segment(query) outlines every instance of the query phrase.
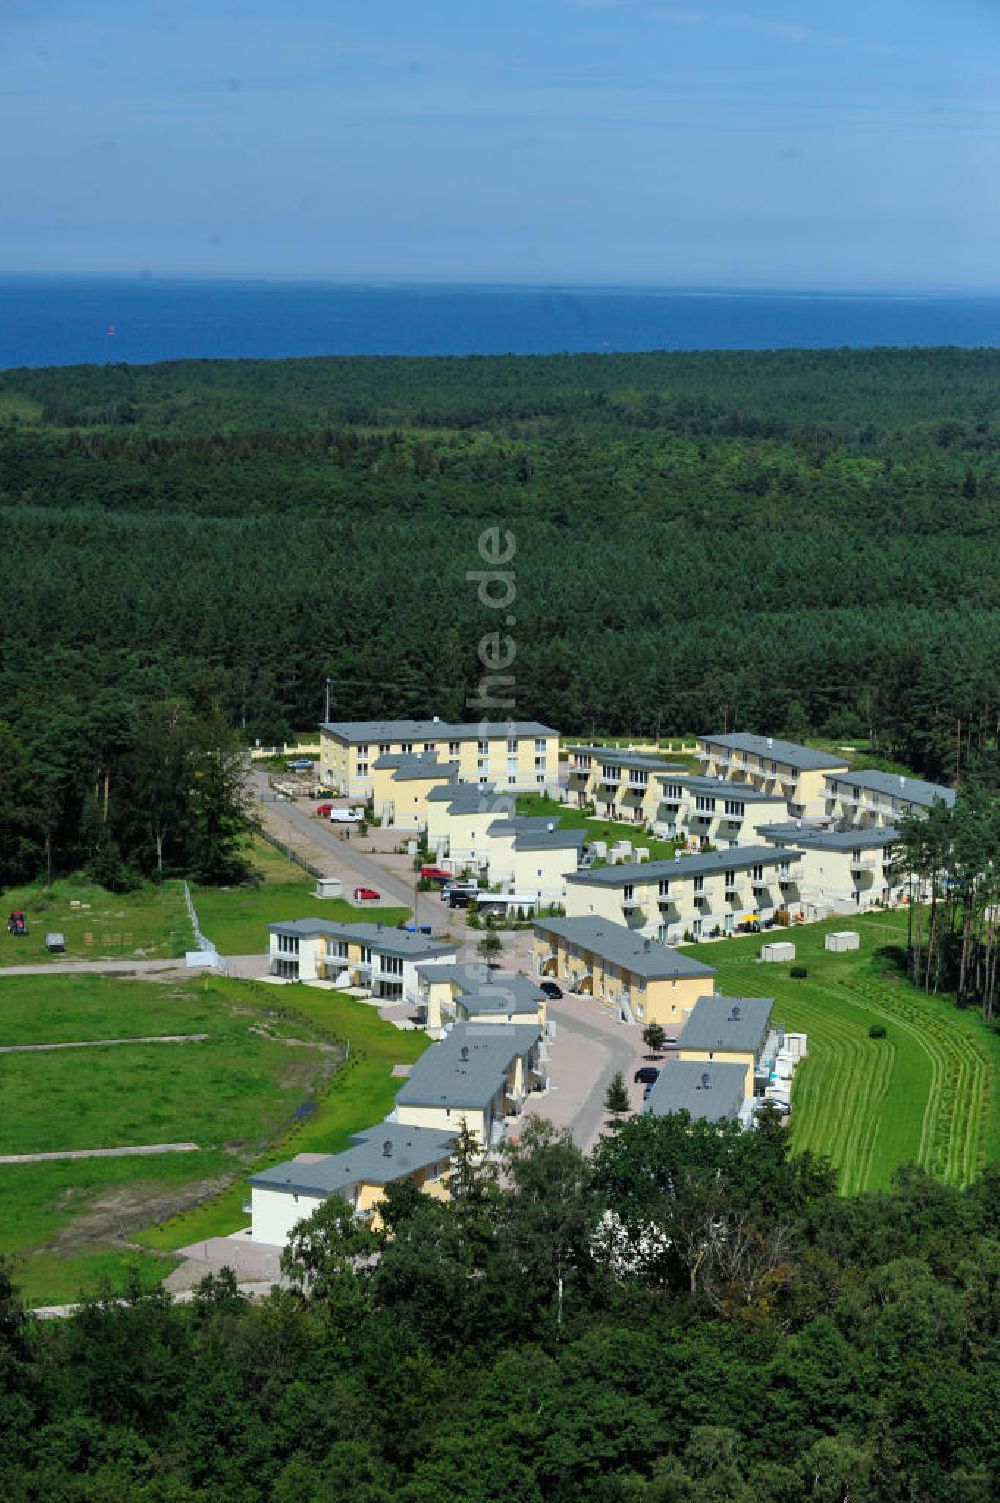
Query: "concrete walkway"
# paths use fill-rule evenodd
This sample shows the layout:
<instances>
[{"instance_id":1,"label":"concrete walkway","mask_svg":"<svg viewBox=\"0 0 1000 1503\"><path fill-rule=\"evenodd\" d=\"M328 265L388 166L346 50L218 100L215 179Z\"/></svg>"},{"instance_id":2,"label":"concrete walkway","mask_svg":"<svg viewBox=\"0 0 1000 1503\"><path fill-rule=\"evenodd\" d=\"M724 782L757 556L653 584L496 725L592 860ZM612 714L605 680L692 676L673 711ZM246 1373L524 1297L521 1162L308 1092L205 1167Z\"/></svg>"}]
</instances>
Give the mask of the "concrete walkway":
<instances>
[{"instance_id":1,"label":"concrete walkway","mask_svg":"<svg viewBox=\"0 0 1000 1503\"><path fill-rule=\"evenodd\" d=\"M63 1160L71 1160L95 1158L114 1158L180 1152L198 1151L199 1145L192 1142L180 1142L133 1146L76 1150L40 1152L17 1155L0 1155L0 1164L16 1164Z\"/></svg>"},{"instance_id":2,"label":"concrete walkway","mask_svg":"<svg viewBox=\"0 0 1000 1503\"><path fill-rule=\"evenodd\" d=\"M147 1036L98 1040L10 1045L0 1046L0 1055L34 1052L44 1052L73 1049L103 1048L133 1044L180 1044L203 1041L208 1038L207 1032L187 1035Z\"/></svg>"},{"instance_id":3,"label":"concrete walkway","mask_svg":"<svg viewBox=\"0 0 1000 1503\"><path fill-rule=\"evenodd\" d=\"M142 959L66 960L54 960L50 962L4 967L0 967L0 979L6 976L63 974L87 974L128 975L170 971L189 974L184 956L153 959Z\"/></svg>"}]
</instances>

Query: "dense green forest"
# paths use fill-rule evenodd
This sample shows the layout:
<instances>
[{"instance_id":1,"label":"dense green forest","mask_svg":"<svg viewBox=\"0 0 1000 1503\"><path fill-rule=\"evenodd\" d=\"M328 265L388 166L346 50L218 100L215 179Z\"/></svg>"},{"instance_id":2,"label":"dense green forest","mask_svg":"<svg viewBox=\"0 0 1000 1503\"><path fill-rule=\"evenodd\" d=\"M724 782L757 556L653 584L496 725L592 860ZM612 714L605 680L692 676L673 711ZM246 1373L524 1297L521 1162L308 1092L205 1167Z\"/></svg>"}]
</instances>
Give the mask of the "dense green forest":
<instances>
[{"instance_id":1,"label":"dense green forest","mask_svg":"<svg viewBox=\"0 0 1000 1503\"><path fill-rule=\"evenodd\" d=\"M6 371L0 375L0 642L0 717L30 763L54 757L56 862L86 856L82 791L129 747L143 716L177 701L193 716L219 711L243 734L268 740L319 720L329 676L334 717L433 713L463 719L482 673L477 644L501 623L470 581L482 528L497 524L515 537L514 713L571 730L659 734L723 728L861 738L927 776L952 780L972 763L995 785L1000 714L1000 352L944 349L445 359L339 359Z\"/></svg>"},{"instance_id":2,"label":"dense green forest","mask_svg":"<svg viewBox=\"0 0 1000 1503\"><path fill-rule=\"evenodd\" d=\"M300 1228L286 1261L294 1286L251 1306L226 1274L206 1280L190 1306L173 1306L162 1292L90 1299L73 1318L41 1324L24 1315L5 1273L0 1278L0 1379L5 1497L11 1503L233 1503L495 1503L971 1503L992 1503L1000 1486L1000 1184L994 1171L965 1192L947 1188L912 1169L889 1192L839 1199L821 1162L787 1156L787 1133L773 1120L751 1134L677 1119L636 1118L602 1140L589 1161L545 1123L527 1128L500 1181L458 1145L453 1203L436 1202L404 1184L389 1193L390 1240L374 1235L334 1198Z\"/></svg>"}]
</instances>

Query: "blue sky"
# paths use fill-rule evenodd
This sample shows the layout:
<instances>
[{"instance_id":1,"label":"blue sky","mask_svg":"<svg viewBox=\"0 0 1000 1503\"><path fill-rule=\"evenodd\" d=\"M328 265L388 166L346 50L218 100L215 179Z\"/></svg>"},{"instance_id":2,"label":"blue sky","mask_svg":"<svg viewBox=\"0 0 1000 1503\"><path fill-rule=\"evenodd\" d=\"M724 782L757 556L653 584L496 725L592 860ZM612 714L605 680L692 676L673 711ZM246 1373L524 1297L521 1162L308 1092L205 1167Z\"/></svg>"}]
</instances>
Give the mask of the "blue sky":
<instances>
[{"instance_id":1,"label":"blue sky","mask_svg":"<svg viewBox=\"0 0 1000 1503\"><path fill-rule=\"evenodd\" d=\"M1000 288L1000 0L745 0L424 0L286 0L283 5L221 0L0 0L0 269L205 273L702 285L994 290Z\"/></svg>"}]
</instances>

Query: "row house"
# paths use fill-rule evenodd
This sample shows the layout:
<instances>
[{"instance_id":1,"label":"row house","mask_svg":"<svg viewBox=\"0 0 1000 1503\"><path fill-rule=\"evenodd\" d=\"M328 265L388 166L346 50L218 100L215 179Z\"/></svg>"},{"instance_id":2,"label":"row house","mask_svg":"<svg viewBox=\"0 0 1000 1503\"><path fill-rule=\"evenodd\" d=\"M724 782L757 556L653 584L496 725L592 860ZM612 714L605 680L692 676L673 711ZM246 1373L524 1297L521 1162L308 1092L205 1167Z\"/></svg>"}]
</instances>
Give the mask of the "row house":
<instances>
[{"instance_id":1,"label":"row house","mask_svg":"<svg viewBox=\"0 0 1000 1503\"><path fill-rule=\"evenodd\" d=\"M683 840L695 846L733 847L760 843L760 827L783 819L787 812L786 801L780 792L759 788L751 783L701 776L685 776L668 775L656 777L659 795L658 806L653 824L654 832L662 838Z\"/></svg>"},{"instance_id":2,"label":"row house","mask_svg":"<svg viewBox=\"0 0 1000 1503\"><path fill-rule=\"evenodd\" d=\"M847 764L843 757L772 737L738 733L699 737L697 754L701 772L707 776L752 783L754 787L777 794L786 801L788 814L793 818L820 817L826 812L826 776L847 771Z\"/></svg>"},{"instance_id":3,"label":"row house","mask_svg":"<svg viewBox=\"0 0 1000 1503\"><path fill-rule=\"evenodd\" d=\"M656 755L604 746L580 745L568 748L567 788L570 802L580 807L593 804L598 816L611 820L645 825L654 821L658 803L657 776L668 773L683 772L684 768Z\"/></svg>"},{"instance_id":4,"label":"row house","mask_svg":"<svg viewBox=\"0 0 1000 1503\"><path fill-rule=\"evenodd\" d=\"M314 1213L332 1195L344 1199L357 1215L377 1229L382 1225L378 1208L388 1185L410 1180L423 1192L437 1199L448 1199L450 1162L455 1134L385 1122L352 1136L350 1148L337 1155L304 1153L251 1176L251 1235L253 1242L279 1247L286 1245L295 1226Z\"/></svg>"},{"instance_id":5,"label":"row house","mask_svg":"<svg viewBox=\"0 0 1000 1503\"><path fill-rule=\"evenodd\" d=\"M676 1037L699 997L714 989L715 969L639 934L622 924L590 917L540 919L533 927L533 963L539 979L563 982L568 989L591 996L624 1018L642 1024L657 1023L664 1027L670 1040Z\"/></svg>"},{"instance_id":6,"label":"row house","mask_svg":"<svg viewBox=\"0 0 1000 1503\"><path fill-rule=\"evenodd\" d=\"M422 752L414 755L390 754L378 757L372 765L372 810L383 826L418 832L427 829L429 798L432 791L456 787L459 769L457 762L439 762L436 753Z\"/></svg>"},{"instance_id":7,"label":"row house","mask_svg":"<svg viewBox=\"0 0 1000 1503\"><path fill-rule=\"evenodd\" d=\"M536 1025L540 1036L545 1032L547 1018L547 1000L538 983L527 976L493 970L482 961L445 964L435 962L417 965L418 985L418 1014L429 1030L439 1030L457 1022L499 1025Z\"/></svg>"},{"instance_id":8,"label":"row house","mask_svg":"<svg viewBox=\"0 0 1000 1503\"><path fill-rule=\"evenodd\" d=\"M822 917L830 911L864 910L879 905L896 904L908 891L907 880L894 867L894 849L899 833L892 825L842 831L817 829L786 823L763 829L762 834L769 845L779 850L791 846L800 856L797 869L797 910L807 919Z\"/></svg>"},{"instance_id":9,"label":"row house","mask_svg":"<svg viewBox=\"0 0 1000 1503\"><path fill-rule=\"evenodd\" d=\"M605 866L567 876L566 916L596 916L625 926L666 944L680 943L686 934L696 939L731 934L745 921L770 919L792 906L798 899L797 871L801 858L799 850L756 845L655 862Z\"/></svg>"},{"instance_id":10,"label":"row house","mask_svg":"<svg viewBox=\"0 0 1000 1503\"><path fill-rule=\"evenodd\" d=\"M395 756L434 755L439 762L456 764L458 778L483 786L491 782L514 792L555 792L558 788L559 734L553 729L535 721L448 723L435 716L429 720L382 720L321 723L320 729L320 778L339 794L366 801L374 795L374 765L382 758Z\"/></svg>"},{"instance_id":11,"label":"row house","mask_svg":"<svg viewBox=\"0 0 1000 1503\"><path fill-rule=\"evenodd\" d=\"M457 958L457 943L377 924L348 923L308 918L269 924L269 975L291 981L327 981L341 988L360 987L385 1000L402 1000L416 1006L420 995L416 965L434 960L452 964Z\"/></svg>"},{"instance_id":12,"label":"row house","mask_svg":"<svg viewBox=\"0 0 1000 1503\"><path fill-rule=\"evenodd\" d=\"M828 774L825 780L826 814L838 822L866 827L894 825L903 815L925 815L938 800L950 808L955 802L955 790L946 786L911 777L872 770L865 770L861 772Z\"/></svg>"},{"instance_id":13,"label":"row house","mask_svg":"<svg viewBox=\"0 0 1000 1503\"><path fill-rule=\"evenodd\" d=\"M506 1117L520 1114L528 1093L544 1084L541 1042L537 1025L495 1026L457 1022L444 1038L419 1057L397 1095L391 1118L402 1126L424 1128L456 1134L465 1126L486 1148L496 1142L503 1133Z\"/></svg>"}]
</instances>

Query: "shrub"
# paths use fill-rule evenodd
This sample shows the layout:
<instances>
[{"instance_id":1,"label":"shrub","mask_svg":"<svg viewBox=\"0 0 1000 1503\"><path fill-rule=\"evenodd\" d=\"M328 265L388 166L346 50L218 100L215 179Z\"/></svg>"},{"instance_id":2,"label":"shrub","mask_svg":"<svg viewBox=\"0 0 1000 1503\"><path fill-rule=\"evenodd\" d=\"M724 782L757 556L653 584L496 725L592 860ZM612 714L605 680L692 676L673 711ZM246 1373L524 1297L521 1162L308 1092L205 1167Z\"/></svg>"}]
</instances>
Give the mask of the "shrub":
<instances>
[{"instance_id":1,"label":"shrub","mask_svg":"<svg viewBox=\"0 0 1000 1503\"><path fill-rule=\"evenodd\" d=\"M868 1033L869 1039L883 1039L887 1037L887 1030L885 1025L881 1024L874 1024L869 1027Z\"/></svg>"},{"instance_id":2,"label":"shrub","mask_svg":"<svg viewBox=\"0 0 1000 1503\"><path fill-rule=\"evenodd\" d=\"M790 968L790 977L797 979L805 979L808 974L807 967L797 965Z\"/></svg>"}]
</instances>

